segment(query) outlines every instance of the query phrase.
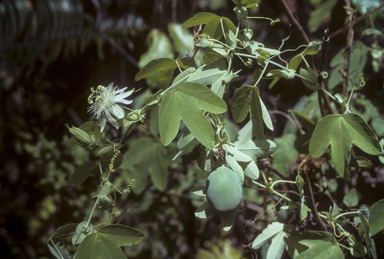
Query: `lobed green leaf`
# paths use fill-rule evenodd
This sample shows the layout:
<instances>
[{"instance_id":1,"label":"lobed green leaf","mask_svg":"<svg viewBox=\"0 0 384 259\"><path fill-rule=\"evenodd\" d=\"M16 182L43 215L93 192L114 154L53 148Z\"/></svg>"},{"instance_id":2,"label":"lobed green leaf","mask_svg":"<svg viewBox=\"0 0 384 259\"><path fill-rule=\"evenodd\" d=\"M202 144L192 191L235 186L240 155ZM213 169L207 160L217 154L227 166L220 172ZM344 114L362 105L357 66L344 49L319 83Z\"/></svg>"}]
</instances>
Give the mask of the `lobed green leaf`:
<instances>
[{"instance_id":1,"label":"lobed green leaf","mask_svg":"<svg viewBox=\"0 0 384 259\"><path fill-rule=\"evenodd\" d=\"M335 166L336 171L347 180L350 177L348 167L352 145L353 144L357 146L368 154L377 155L381 154L381 149L377 137L362 117L353 113L348 113L341 115L328 115L321 119L317 124L309 144L309 151L312 157L316 158L321 156L330 144L331 150L332 160Z\"/></svg>"},{"instance_id":2,"label":"lobed green leaf","mask_svg":"<svg viewBox=\"0 0 384 259\"><path fill-rule=\"evenodd\" d=\"M308 247L308 249L301 253L296 257L297 259L308 258L318 259L327 258L343 259L344 255L338 244L338 243L334 235L328 232L322 231L305 231L302 236L302 240L298 242Z\"/></svg>"},{"instance_id":3,"label":"lobed green leaf","mask_svg":"<svg viewBox=\"0 0 384 259\"><path fill-rule=\"evenodd\" d=\"M182 119L195 138L202 144L208 148L212 149L215 143L212 126L206 117L203 115L202 110L213 113L218 114L224 113L226 110L226 103L207 87L201 84L192 82L185 82L176 89L169 92L165 95L160 106L159 114L160 120L160 135L163 145L168 145L176 136L179 129L180 120Z\"/></svg>"},{"instance_id":4,"label":"lobed green leaf","mask_svg":"<svg viewBox=\"0 0 384 259\"><path fill-rule=\"evenodd\" d=\"M254 249L259 249L275 235L283 230L284 226L285 225L279 222L274 222L270 224L264 229L262 233L258 235L254 241L253 240L252 247Z\"/></svg>"}]
</instances>

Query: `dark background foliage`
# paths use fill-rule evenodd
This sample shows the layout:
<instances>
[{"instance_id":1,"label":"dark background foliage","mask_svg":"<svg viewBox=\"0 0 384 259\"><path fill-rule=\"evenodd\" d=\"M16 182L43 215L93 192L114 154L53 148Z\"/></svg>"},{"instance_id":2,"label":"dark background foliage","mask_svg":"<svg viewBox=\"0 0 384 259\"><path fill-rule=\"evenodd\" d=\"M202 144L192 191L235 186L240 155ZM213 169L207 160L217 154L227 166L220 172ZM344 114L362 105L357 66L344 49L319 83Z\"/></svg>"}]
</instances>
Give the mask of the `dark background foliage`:
<instances>
[{"instance_id":1,"label":"dark background foliage","mask_svg":"<svg viewBox=\"0 0 384 259\"><path fill-rule=\"evenodd\" d=\"M12 1L2 0L0 4L1 9L0 76L1 83L0 96L0 258L52 258L45 243L57 228L68 223L80 222L86 219L93 204L91 197L95 195L96 187L90 178L80 186L73 187L66 184L70 174L78 166L92 158L82 150L68 151L67 146L69 135L65 124L78 126L92 118L86 112L89 89L100 84L105 86L112 82L121 87L148 89L144 79L136 83L133 78L139 70L138 65L141 55L147 51L146 37L151 29L156 28L165 33L170 22L182 23L199 11L210 12L236 20L233 1L217 0L159 0L151 1L95 0L91 1L73 0ZM114 220L142 230L146 236L141 244L125 250L127 255L139 258L194 258L205 249L212 251L216 248L228 257L227 247L236 259L239 252L250 258L256 254L247 246L261 230L264 225L279 215L260 216L262 224L251 228L250 223L265 207L277 201L268 198L264 192L253 193L252 203L245 203L232 230L227 233L221 231L219 219L199 220L195 218L194 212L199 202L189 195L189 188L204 178L193 163L184 163L170 168L167 191L162 192L155 190L149 183L142 193L132 193L124 200L118 200L117 205L122 210L122 217ZM384 197L384 168L377 158L369 157L374 166L368 169L361 169L352 161L356 175L349 184L338 178L338 188L332 191L333 197L341 207L345 186L357 188L361 204L371 205ZM289 35L289 22L280 1L262 1L256 15L281 19L281 23L271 27L268 20L250 20L250 25L254 32L253 38L271 48L279 48L282 39ZM309 36L310 40L321 39L325 28L330 28L331 33L343 27L346 18L343 0L338 2L314 33L309 33L308 21L318 1L290 0L288 4ZM261 94L269 110L287 112L303 97L312 93L297 79L281 81L270 91L266 82L261 87ZM365 88L359 92L375 105L379 113L383 115L383 69L374 74L371 64L372 58L370 54L364 72L367 76ZM329 62L345 44L345 34L340 33L329 41L325 70L329 70ZM229 94L242 85L252 74L255 66L248 70L240 61L234 67L242 70L241 76L235 79L231 85ZM284 116L274 115L275 132L268 132L271 138L284 137L284 131L287 120ZM284 49L296 47L305 43L297 30L292 29L290 38L285 42ZM315 197L322 209L328 211L330 199L323 193L317 191ZM383 232L374 237L379 257L384 255ZM361 40L369 47L375 40L382 49L384 37L366 37ZM364 20L355 26L355 40L360 39L362 31L370 21ZM384 20L379 17L374 22L375 26L383 32ZM134 133L135 138L146 134L139 126ZM99 211L96 218L101 221L106 215ZM288 53L283 56L289 60L295 53ZM314 62L319 63L321 55L316 55ZM252 8L249 13L255 16L257 10ZM361 107L366 113L370 113L369 107ZM122 181L116 173L116 181ZM118 172L124 177L124 170Z\"/></svg>"}]
</instances>

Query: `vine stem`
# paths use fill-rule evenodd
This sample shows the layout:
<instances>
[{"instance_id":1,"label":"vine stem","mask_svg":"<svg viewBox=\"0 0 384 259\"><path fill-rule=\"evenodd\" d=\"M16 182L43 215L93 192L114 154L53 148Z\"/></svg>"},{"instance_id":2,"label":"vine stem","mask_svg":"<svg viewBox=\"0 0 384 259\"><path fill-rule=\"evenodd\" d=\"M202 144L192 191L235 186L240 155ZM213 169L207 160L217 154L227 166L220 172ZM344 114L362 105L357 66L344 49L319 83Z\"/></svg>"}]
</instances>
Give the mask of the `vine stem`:
<instances>
[{"instance_id":1,"label":"vine stem","mask_svg":"<svg viewBox=\"0 0 384 259\"><path fill-rule=\"evenodd\" d=\"M291 70L286 67L283 66L271 60L268 60L267 62L276 66L288 72L292 72ZM236 53L235 55L257 59L257 57L256 55L252 55L240 53ZM295 71L295 76L296 76L306 81L307 81L312 84L315 85L315 83L309 79L304 77L299 74L298 75Z\"/></svg>"},{"instance_id":2,"label":"vine stem","mask_svg":"<svg viewBox=\"0 0 384 259\"><path fill-rule=\"evenodd\" d=\"M295 203L294 201L282 194L281 194L270 188L267 188L265 185L261 184L254 180L251 181L260 187L263 188L264 188L271 191L278 196L290 202Z\"/></svg>"},{"instance_id":3,"label":"vine stem","mask_svg":"<svg viewBox=\"0 0 384 259\"><path fill-rule=\"evenodd\" d=\"M299 30L300 34L304 41L309 45L310 41L305 31L298 21L293 15L292 12L287 4L285 0L280 0L284 9L285 12L290 22L291 23ZM336 113L331 106L329 98L325 95L323 90L323 95L322 96L328 109L332 114ZM324 113L324 109L321 100L320 96L320 92L318 90L318 100L322 115L322 117ZM317 70L315 67L314 60L312 56L312 66L316 74L317 74ZM325 85L321 84L321 89L324 90L324 86Z\"/></svg>"},{"instance_id":4,"label":"vine stem","mask_svg":"<svg viewBox=\"0 0 384 259\"><path fill-rule=\"evenodd\" d=\"M105 184L106 183L104 183L97 197L97 199L93 207L89 217L87 223L85 227L86 229L88 228L94 212L100 198L100 194L101 194L104 188ZM108 169L107 181L108 181L110 174L110 169ZM99 162L100 171L102 174L101 166Z\"/></svg>"},{"instance_id":5,"label":"vine stem","mask_svg":"<svg viewBox=\"0 0 384 259\"><path fill-rule=\"evenodd\" d=\"M241 22L239 21L237 26L236 29L235 39L237 39L240 27Z\"/></svg>"},{"instance_id":6,"label":"vine stem","mask_svg":"<svg viewBox=\"0 0 384 259\"><path fill-rule=\"evenodd\" d=\"M61 259L65 259L64 258L61 253L60 251L54 243L51 237L49 240L52 244L53 244L54 248L59 255L60 255Z\"/></svg>"},{"instance_id":7,"label":"vine stem","mask_svg":"<svg viewBox=\"0 0 384 259\"><path fill-rule=\"evenodd\" d=\"M264 67L260 76L254 85L256 87L260 81L265 72L269 62L267 60L266 63Z\"/></svg>"},{"instance_id":8,"label":"vine stem","mask_svg":"<svg viewBox=\"0 0 384 259\"><path fill-rule=\"evenodd\" d=\"M273 189L269 187L268 189L266 186L254 180L252 180L253 183L258 186L264 189L270 190L272 192L278 196L292 203L297 205L298 207L302 206L299 204L301 203L295 202L291 199L284 195L279 193ZM321 214L322 213L318 213L319 217L324 218L322 219L327 219L327 217L326 216ZM263 172L262 171L262 175L265 182L267 185L267 181ZM312 213L312 211L309 207L308 210L308 212ZM287 181L290 182L292 181ZM286 180L285 182L287 182ZM282 180L281 181L282 183Z\"/></svg>"},{"instance_id":9,"label":"vine stem","mask_svg":"<svg viewBox=\"0 0 384 259\"><path fill-rule=\"evenodd\" d=\"M336 220L341 217L352 214L358 214L358 212L356 211L350 211L352 212L347 212L340 214L333 219Z\"/></svg>"},{"instance_id":10,"label":"vine stem","mask_svg":"<svg viewBox=\"0 0 384 259\"><path fill-rule=\"evenodd\" d=\"M276 184L283 183L287 183L296 184L296 182L294 181L280 180L276 180L278 181L274 181L272 185L271 184L270 188L274 188L272 187Z\"/></svg>"},{"instance_id":11,"label":"vine stem","mask_svg":"<svg viewBox=\"0 0 384 259\"><path fill-rule=\"evenodd\" d=\"M124 135L120 140L118 143L118 144L122 144L122 143L127 136L132 132L134 124L131 124L127 130ZM142 115L142 112L141 113Z\"/></svg>"},{"instance_id":12,"label":"vine stem","mask_svg":"<svg viewBox=\"0 0 384 259\"><path fill-rule=\"evenodd\" d=\"M353 26L358 23L365 19L366 17L371 15L374 12L378 10L384 6L384 2L378 6L370 10L364 15L360 16L351 23L352 27ZM343 27L335 31L331 34L329 36L330 40L331 39L335 37L339 34L343 32L344 28Z\"/></svg>"},{"instance_id":13,"label":"vine stem","mask_svg":"<svg viewBox=\"0 0 384 259\"><path fill-rule=\"evenodd\" d=\"M348 97L348 90L349 76L350 58L350 54L352 50L352 45L354 36L353 25L354 16L351 10L352 9L350 0L345 0L345 6L344 6L347 18L346 19L345 23L347 28L346 27L347 32L345 44L344 63L343 79L342 88L342 94L347 97Z\"/></svg>"},{"instance_id":14,"label":"vine stem","mask_svg":"<svg viewBox=\"0 0 384 259\"><path fill-rule=\"evenodd\" d=\"M351 248L344 245L340 243L338 243L338 245L343 247L344 248L348 250L351 250Z\"/></svg>"},{"instance_id":15,"label":"vine stem","mask_svg":"<svg viewBox=\"0 0 384 259\"><path fill-rule=\"evenodd\" d=\"M299 173L302 174L305 182L304 188L306 193L308 197L308 203L310 208L311 206L312 214L313 214L316 221L325 231L327 231L327 227L324 222L320 217L316 207L311 186L310 179L309 181L308 173L304 170L303 170Z\"/></svg>"},{"instance_id":16,"label":"vine stem","mask_svg":"<svg viewBox=\"0 0 384 259\"><path fill-rule=\"evenodd\" d=\"M100 191L98 195L94 205L91 212L86 225L85 227L86 229L88 228L94 212L100 198L100 196L105 186L105 182L103 181L104 182ZM120 140L118 143L118 144L122 144L122 143L124 140L130 133L133 129L133 125L135 124L131 124L127 130L124 135ZM108 183L110 175L111 173L111 171L112 170L108 169L108 173L106 179ZM100 162L99 165L100 172L102 175L102 170Z\"/></svg>"},{"instance_id":17,"label":"vine stem","mask_svg":"<svg viewBox=\"0 0 384 259\"><path fill-rule=\"evenodd\" d=\"M285 0L281 0L281 2L284 8L286 14L290 22L291 23L300 31L301 35L301 36L308 45L310 42L310 41L304 30L300 24L297 20L293 15L292 12L287 4Z\"/></svg>"}]
</instances>

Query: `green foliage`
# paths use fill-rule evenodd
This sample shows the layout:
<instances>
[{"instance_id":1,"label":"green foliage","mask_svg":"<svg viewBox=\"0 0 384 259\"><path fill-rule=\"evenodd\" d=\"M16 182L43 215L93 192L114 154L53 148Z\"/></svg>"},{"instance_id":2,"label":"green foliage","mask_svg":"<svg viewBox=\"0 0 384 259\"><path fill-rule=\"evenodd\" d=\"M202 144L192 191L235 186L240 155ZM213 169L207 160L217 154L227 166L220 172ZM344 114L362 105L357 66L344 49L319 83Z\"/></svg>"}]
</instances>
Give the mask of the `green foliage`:
<instances>
[{"instance_id":1,"label":"green foliage","mask_svg":"<svg viewBox=\"0 0 384 259\"><path fill-rule=\"evenodd\" d=\"M304 85L308 88L313 91L318 90L321 88L318 82L317 77L315 73L311 67L307 66L307 70L306 70L302 68L300 70L300 75L311 80L312 82L309 82L306 80L301 79ZM313 82L315 83L313 85L312 81Z\"/></svg>"},{"instance_id":2,"label":"green foliage","mask_svg":"<svg viewBox=\"0 0 384 259\"><path fill-rule=\"evenodd\" d=\"M214 259L218 258L223 259L229 258L238 259L242 258L242 253L237 249L232 246L231 245L230 240L224 240L226 241L218 240L218 244L211 244L208 251L208 249L203 249L199 250L198 255L197 253L196 259Z\"/></svg>"},{"instance_id":3,"label":"green foliage","mask_svg":"<svg viewBox=\"0 0 384 259\"><path fill-rule=\"evenodd\" d=\"M353 5L357 7L358 11L362 14L366 14L369 9L377 7L382 3L380 0L369 0L371 1L365 0L352 0ZM378 15L382 17L384 17L383 16L380 11L380 10L373 13L372 16L374 18Z\"/></svg>"},{"instance_id":4,"label":"green foliage","mask_svg":"<svg viewBox=\"0 0 384 259\"><path fill-rule=\"evenodd\" d=\"M377 65L372 64L374 73L380 71L381 50L377 38L383 35L372 27L356 32L362 36L353 45L349 67L344 73L346 49L340 49L330 63L333 71L325 88L326 71L318 71L316 67L320 52L326 46L325 41L318 41L284 50L285 38L280 47L252 40L254 27L260 24L251 22L259 0L232 0L235 4L236 26L230 19L206 12L196 14L182 24L172 23L157 28L168 28L169 37L159 29L152 29L147 36L147 52L141 55L135 81L146 79L149 89L135 91L134 108L124 107L130 103L121 97L98 95L106 104L99 108L110 122L116 120L111 131L100 121L87 122L79 127L68 128L72 137L67 144L73 158L72 164L61 162L62 158L56 154L55 145L40 137L35 144L28 143L33 139L29 133L19 132L17 136L25 141L12 143L20 153L24 152L37 161L51 152L58 165L44 165L44 160L28 166L40 169L48 175L43 178L54 189L67 188L70 195L69 203L78 209L73 217L79 222L65 225L57 230L47 242L49 250L55 258L71 258L71 253L80 258L123 258L142 255L136 251L143 249L150 252L152 257L184 257L187 251L199 251L196 258L240 258L241 254L219 236L216 226L218 221L195 220L192 210L197 218L202 219L219 214L221 226L232 237L242 229L247 231L247 238L237 237L235 245L252 242L243 252L251 251L267 258L281 258L285 253L294 258L341 258L347 249L354 257L377 256L373 235L379 236L384 228L382 217L382 199L369 208L363 204L358 211L349 208L359 205L359 197L365 196L365 186L348 183L352 189L344 196L339 187L342 179L335 180L335 170L346 181L362 167L365 183L384 154L377 137L383 135L381 105L374 101L383 92L375 92L374 99L362 87L371 76L364 78L362 73L371 73L366 69L369 51ZM275 91L280 92L278 82L281 78L290 88L289 80L299 77L300 86L315 92L311 96L302 98L292 112L285 113L278 102L264 88L268 79L269 88L276 86ZM54 213L69 210L64 206L58 205L61 193L46 196L39 204L39 217L35 216L30 224L31 230ZM310 2L320 6L312 12L308 23L310 31L316 31L337 5L335 0ZM18 161L13 160L5 164L10 179L17 179ZM55 170L61 166L74 173L65 178L65 173L56 181ZM363 1L353 1L360 13L366 13L367 4ZM283 115L290 119L283 131L280 119L275 115ZM312 230L320 227L319 219L327 224L329 232ZM340 94L337 85L343 81L350 86ZM180 7L172 6L172 20L177 19ZM168 243L177 244L173 249L168 255L163 246ZM114 220L135 225L140 231L124 225L113 224ZM111 105L119 108L119 116L108 110ZM239 63L247 80L241 84ZM307 170L310 179L300 177L300 170ZM270 20L271 27L279 21L266 17L258 18ZM377 44L370 46L366 37L372 37ZM151 236L152 242L141 242L145 236ZM231 106L232 119L227 111L227 103ZM122 96L128 97L133 91L126 93L121 89ZM182 233L192 233L191 241ZM271 104L276 105L271 112L267 108ZM192 27L195 35L185 30ZM306 56L315 56L311 63ZM347 216L356 215L354 222ZM72 245L67 247L68 240L72 238ZM361 150L371 156L361 156ZM327 194L332 202L322 198ZM125 250L120 247L136 245ZM235 221L239 210L242 215ZM210 240L219 245L209 245ZM318 210L314 209L313 198ZM341 204L341 196L346 207ZM198 247L204 243L205 249Z\"/></svg>"},{"instance_id":5,"label":"green foliage","mask_svg":"<svg viewBox=\"0 0 384 259\"><path fill-rule=\"evenodd\" d=\"M160 59L155 59L146 64L135 77L136 81L141 79L144 78L151 78L151 75L154 74L159 84L163 89L167 88L172 78L175 69L179 66L185 67L182 62L178 60L174 60L170 58L158 58ZM158 73L161 72L161 74Z\"/></svg>"},{"instance_id":6,"label":"green foliage","mask_svg":"<svg viewBox=\"0 0 384 259\"><path fill-rule=\"evenodd\" d=\"M375 259L377 258L375 244L371 237L371 233L370 228L371 230L370 221L370 213L368 208L366 205L362 205L359 209L358 214L360 218L361 222L361 228L363 232L363 234L367 244L367 248L369 256L371 256Z\"/></svg>"},{"instance_id":7,"label":"green foliage","mask_svg":"<svg viewBox=\"0 0 384 259\"><path fill-rule=\"evenodd\" d=\"M122 246L129 246L134 245L140 242L144 237L143 233L133 228L118 224L102 227L96 234L91 234L86 237L79 247L78 252L78 258L106 258L110 257L117 258L126 258L125 254L124 254L120 248Z\"/></svg>"},{"instance_id":8,"label":"green foliage","mask_svg":"<svg viewBox=\"0 0 384 259\"><path fill-rule=\"evenodd\" d=\"M262 137L263 131L263 121L269 129L273 131L273 127L271 119L265 106L260 97L258 88L246 85L243 85L235 91L232 101L231 111L235 122L239 123L245 120L245 119L250 111L252 115L252 119L256 120L259 126L255 135L258 134Z\"/></svg>"},{"instance_id":9,"label":"green foliage","mask_svg":"<svg viewBox=\"0 0 384 259\"><path fill-rule=\"evenodd\" d=\"M132 141L131 140L129 150L124 154L122 168L131 170L137 182L133 187L133 191L140 193L146 187L147 183L146 178L150 175L153 182L159 190L164 190L167 185L168 167L170 163L169 158L174 155L174 152L164 147L158 142L151 138L147 137L143 137ZM147 164L149 160L151 163Z\"/></svg>"},{"instance_id":10,"label":"green foliage","mask_svg":"<svg viewBox=\"0 0 384 259\"><path fill-rule=\"evenodd\" d=\"M313 41L309 43L309 44L301 53L293 57L289 62L287 68L292 71L296 71L300 64L302 62L306 55L316 55L321 49L321 43L318 41ZM270 89L279 81L279 77L275 77L273 81L269 84L269 89Z\"/></svg>"},{"instance_id":11,"label":"green foliage","mask_svg":"<svg viewBox=\"0 0 384 259\"><path fill-rule=\"evenodd\" d=\"M261 234L257 236L257 237L253 242L252 244L252 248L257 249L261 247L269 240L284 229L284 224L277 222L273 222L266 228L265 228Z\"/></svg>"},{"instance_id":12,"label":"green foliage","mask_svg":"<svg viewBox=\"0 0 384 259\"><path fill-rule=\"evenodd\" d=\"M201 12L196 14L191 18L182 24L182 28L188 28L200 25L200 24L204 24L206 25L203 30L202 33L208 35L213 38L215 39L219 39L222 37L223 33L221 27L221 21L225 27L230 30L234 33L236 32L236 28L232 22L232 21L225 17L220 17L214 14L205 12Z\"/></svg>"},{"instance_id":13,"label":"green foliage","mask_svg":"<svg viewBox=\"0 0 384 259\"><path fill-rule=\"evenodd\" d=\"M345 258L334 235L328 232L320 231L306 231L300 239L302 239L297 243L304 245L308 247L308 249L301 253L295 258L330 258L330 257L335 258Z\"/></svg>"},{"instance_id":14,"label":"green foliage","mask_svg":"<svg viewBox=\"0 0 384 259\"><path fill-rule=\"evenodd\" d=\"M204 110L211 113L222 113L226 111L226 105L224 101L218 97L208 88L202 84L190 82L185 82L176 89L172 90L165 94L161 103L159 112L160 124L160 134L163 145L168 145L176 136L179 129L180 119L184 122L193 135L200 143L208 148L212 148L214 146L215 142L213 131L209 122L201 111Z\"/></svg>"},{"instance_id":15,"label":"green foliage","mask_svg":"<svg viewBox=\"0 0 384 259\"><path fill-rule=\"evenodd\" d=\"M186 50L192 50L193 48L193 37L187 30L183 29L181 25L177 23L169 23L168 26L168 30L174 46L176 51L180 54L184 52Z\"/></svg>"},{"instance_id":16,"label":"green foliage","mask_svg":"<svg viewBox=\"0 0 384 259\"><path fill-rule=\"evenodd\" d=\"M319 27L323 19L329 16L330 15L333 8L336 4L338 0L328 0L317 6L313 12L311 12L311 16L308 22L308 26L311 32L315 32Z\"/></svg>"},{"instance_id":17,"label":"green foliage","mask_svg":"<svg viewBox=\"0 0 384 259\"><path fill-rule=\"evenodd\" d=\"M173 51L172 46L168 37L163 33L157 29L153 29L148 35L147 37L148 51L142 55L139 62L139 66L142 68L148 65L152 68L158 68L156 71L161 69L161 66L155 66L157 65L149 62L159 58L165 58L165 60L162 59L160 60L165 62L173 58ZM175 63L171 61L172 65L164 67L161 76L158 72L151 76L152 77L147 78L147 82L150 86L155 87L157 80L163 88L167 84L172 76L173 72L176 67ZM136 75L135 80L139 80Z\"/></svg>"},{"instance_id":18,"label":"green foliage","mask_svg":"<svg viewBox=\"0 0 384 259\"><path fill-rule=\"evenodd\" d=\"M373 204L369 210L370 220L370 226L371 224L370 231L372 236L376 235L378 233L382 230L384 229L384 216L383 218L384 213L383 212L384 208L383 203L384 203L384 199L381 200Z\"/></svg>"},{"instance_id":19,"label":"green foliage","mask_svg":"<svg viewBox=\"0 0 384 259\"><path fill-rule=\"evenodd\" d=\"M353 106L354 112L362 116L368 123L368 121L372 122L370 124L372 128L378 136L384 136L384 117L380 111L380 106L375 105L373 102L365 98L356 98L355 100L354 98Z\"/></svg>"},{"instance_id":20,"label":"green foliage","mask_svg":"<svg viewBox=\"0 0 384 259\"><path fill-rule=\"evenodd\" d=\"M348 71L349 75L349 79L348 84L349 89L352 89L353 83L363 71L366 64L368 55L368 51L366 45L359 41L355 41L353 45L353 50L350 56L350 65ZM331 67L335 68L330 75L328 83L328 88L333 89L342 82L342 75L339 69L344 70L344 58L345 48L342 48L332 59L330 63Z\"/></svg>"},{"instance_id":21,"label":"green foliage","mask_svg":"<svg viewBox=\"0 0 384 259\"><path fill-rule=\"evenodd\" d=\"M232 0L236 5L244 7L249 8L256 6L260 1L261 0Z\"/></svg>"},{"instance_id":22,"label":"green foliage","mask_svg":"<svg viewBox=\"0 0 384 259\"><path fill-rule=\"evenodd\" d=\"M378 155L382 152L376 135L363 119L359 115L352 113L347 113L342 115L329 115L321 119L317 124L311 139L309 146L309 151L312 157L320 157L325 152L329 145L331 146L331 156L336 170L340 176L348 180L350 177L348 166L350 159L350 151L353 143L367 153L374 155Z\"/></svg>"},{"instance_id":23,"label":"green foliage","mask_svg":"<svg viewBox=\"0 0 384 259\"><path fill-rule=\"evenodd\" d=\"M82 184L88 177L92 172L96 174L99 170L99 163L96 161L90 161L92 162L88 162L78 167L72 174L68 182L69 185L80 184Z\"/></svg>"},{"instance_id":24,"label":"green foliage","mask_svg":"<svg viewBox=\"0 0 384 259\"><path fill-rule=\"evenodd\" d=\"M344 204L348 206L349 207L353 207L357 205L358 203L358 199L357 192L355 188L353 188L344 196L343 200Z\"/></svg>"}]
</instances>

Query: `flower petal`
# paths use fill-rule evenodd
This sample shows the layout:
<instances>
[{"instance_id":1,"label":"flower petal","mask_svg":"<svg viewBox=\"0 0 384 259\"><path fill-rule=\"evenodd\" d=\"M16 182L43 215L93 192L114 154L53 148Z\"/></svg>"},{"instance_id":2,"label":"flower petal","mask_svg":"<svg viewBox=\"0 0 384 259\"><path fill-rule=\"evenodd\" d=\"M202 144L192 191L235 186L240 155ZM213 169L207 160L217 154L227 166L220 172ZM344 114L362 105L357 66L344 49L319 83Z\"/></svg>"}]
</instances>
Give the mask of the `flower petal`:
<instances>
[{"instance_id":1,"label":"flower petal","mask_svg":"<svg viewBox=\"0 0 384 259\"><path fill-rule=\"evenodd\" d=\"M117 122L110 114L108 110L106 110L105 113L107 117L109 122L117 129L119 128L119 126Z\"/></svg>"},{"instance_id":2,"label":"flower petal","mask_svg":"<svg viewBox=\"0 0 384 259\"><path fill-rule=\"evenodd\" d=\"M122 93L116 96L118 98L125 98L129 96L133 93L134 89L133 89L127 92L123 93Z\"/></svg>"},{"instance_id":3,"label":"flower petal","mask_svg":"<svg viewBox=\"0 0 384 259\"><path fill-rule=\"evenodd\" d=\"M102 133L105 127L106 121L107 120L105 116L102 116L100 120L99 121L99 126L101 126L101 128L100 132Z\"/></svg>"},{"instance_id":4,"label":"flower petal","mask_svg":"<svg viewBox=\"0 0 384 259\"><path fill-rule=\"evenodd\" d=\"M124 118L125 114L123 108L122 109L119 105L115 104L112 104L109 110L109 112L111 112L116 118L120 119Z\"/></svg>"},{"instance_id":5,"label":"flower petal","mask_svg":"<svg viewBox=\"0 0 384 259\"><path fill-rule=\"evenodd\" d=\"M114 101L117 103L125 104L128 105L132 103L134 101L130 100L127 100L123 99L123 100Z\"/></svg>"},{"instance_id":6,"label":"flower petal","mask_svg":"<svg viewBox=\"0 0 384 259\"><path fill-rule=\"evenodd\" d=\"M113 93L118 94L128 88L126 87L121 89L115 90L115 92ZM117 88L117 87L116 86L116 88Z\"/></svg>"}]
</instances>

